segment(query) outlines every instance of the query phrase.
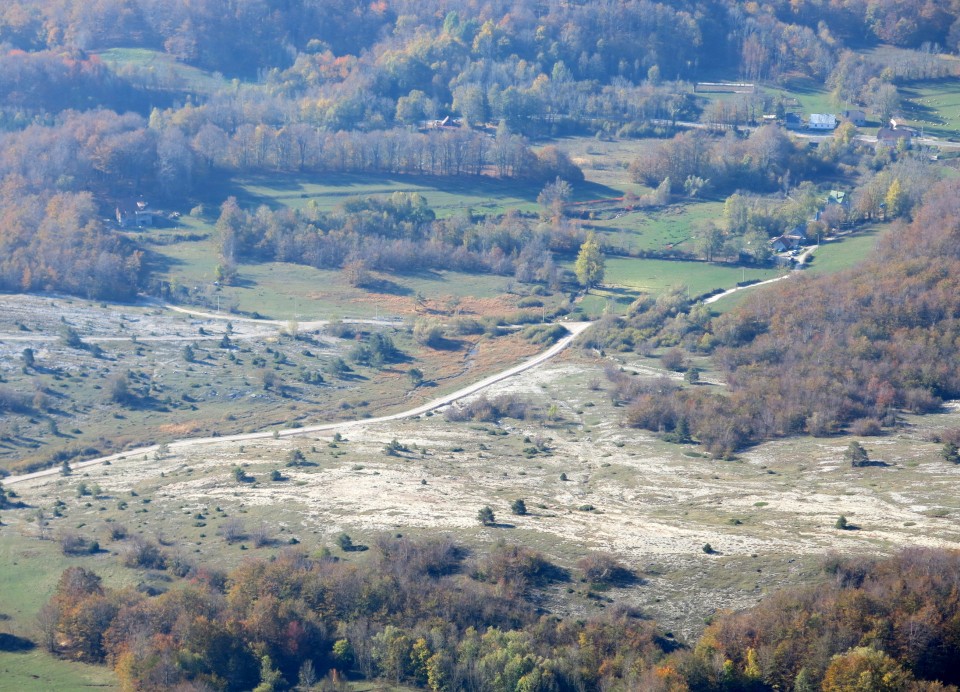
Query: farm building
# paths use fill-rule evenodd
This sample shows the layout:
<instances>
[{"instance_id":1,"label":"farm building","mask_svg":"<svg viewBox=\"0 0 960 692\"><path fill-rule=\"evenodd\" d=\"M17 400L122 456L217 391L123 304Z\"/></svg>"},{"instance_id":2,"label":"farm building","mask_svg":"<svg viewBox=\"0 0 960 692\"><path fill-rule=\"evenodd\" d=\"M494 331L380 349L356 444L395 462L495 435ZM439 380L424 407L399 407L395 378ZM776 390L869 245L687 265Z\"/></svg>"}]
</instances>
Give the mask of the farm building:
<instances>
[{"instance_id":1,"label":"farm building","mask_svg":"<svg viewBox=\"0 0 960 692\"><path fill-rule=\"evenodd\" d=\"M837 120L835 114L811 114L808 123L808 128L814 130L834 130L837 126Z\"/></svg>"},{"instance_id":2,"label":"farm building","mask_svg":"<svg viewBox=\"0 0 960 692\"><path fill-rule=\"evenodd\" d=\"M857 109L849 109L842 111L841 116L843 120L849 122L858 127L865 125L866 121L866 115L864 111Z\"/></svg>"},{"instance_id":3,"label":"farm building","mask_svg":"<svg viewBox=\"0 0 960 692\"><path fill-rule=\"evenodd\" d=\"M122 228L128 228L133 227L138 228L153 227L153 211L149 209L148 203L142 200L134 201L121 202L116 207L115 214L118 225Z\"/></svg>"},{"instance_id":4,"label":"farm building","mask_svg":"<svg viewBox=\"0 0 960 692\"><path fill-rule=\"evenodd\" d=\"M891 147L896 147L901 140L908 142L914 135L914 131L906 128L879 128L877 135L877 139L878 143Z\"/></svg>"}]
</instances>

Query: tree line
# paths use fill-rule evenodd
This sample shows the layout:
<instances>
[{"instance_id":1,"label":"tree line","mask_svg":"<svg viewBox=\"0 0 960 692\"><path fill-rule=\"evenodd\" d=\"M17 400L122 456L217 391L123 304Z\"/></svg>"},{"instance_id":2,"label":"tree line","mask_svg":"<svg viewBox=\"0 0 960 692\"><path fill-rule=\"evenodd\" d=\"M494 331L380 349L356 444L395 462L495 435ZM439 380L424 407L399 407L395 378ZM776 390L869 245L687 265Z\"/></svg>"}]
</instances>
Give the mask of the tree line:
<instances>
[{"instance_id":1,"label":"tree line","mask_svg":"<svg viewBox=\"0 0 960 692\"><path fill-rule=\"evenodd\" d=\"M219 279L230 283L241 260L272 260L305 264L324 269L342 269L349 284L356 286L373 285L376 281L370 272L402 273L429 269L508 274L525 283L541 282L557 288L564 278L553 258L553 253L575 253L586 237L578 225L560 216L532 218L513 212L497 218L473 217L470 212L439 220L421 194L398 192L386 197L361 197L349 199L330 212L321 211L316 204L308 203L303 210L284 209L272 210L264 205L253 211L243 210L232 196L223 205L215 226L219 251Z\"/></svg>"},{"instance_id":2,"label":"tree line","mask_svg":"<svg viewBox=\"0 0 960 692\"><path fill-rule=\"evenodd\" d=\"M123 687L144 690L176 689L268 690L334 688L348 676L382 680L434 691L547 692L644 689L652 692L785 690L836 692L877 688L894 692L947 692L960 680L954 663L960 653L955 624L960 614L957 585L960 557L955 551L912 549L884 561L827 558L819 585L777 592L743 613L718 614L693 647L684 646L634 609L617 606L602 616L574 619L539 613L530 600L542 588L571 576L531 549L501 544L487 554L466 561L464 549L448 539L379 538L369 564L361 565L287 549L271 560L251 559L227 574L171 556L141 537L124 538L122 531L113 540L127 540L126 564L168 570L183 578L163 593L150 595L106 586L98 575L81 567L67 568L39 618L42 644L60 656L113 666ZM589 580L606 580L626 569L607 555L593 555L578 565ZM865 680L884 680L883 686L862 686ZM340 543L354 548L348 536Z\"/></svg>"}]
</instances>

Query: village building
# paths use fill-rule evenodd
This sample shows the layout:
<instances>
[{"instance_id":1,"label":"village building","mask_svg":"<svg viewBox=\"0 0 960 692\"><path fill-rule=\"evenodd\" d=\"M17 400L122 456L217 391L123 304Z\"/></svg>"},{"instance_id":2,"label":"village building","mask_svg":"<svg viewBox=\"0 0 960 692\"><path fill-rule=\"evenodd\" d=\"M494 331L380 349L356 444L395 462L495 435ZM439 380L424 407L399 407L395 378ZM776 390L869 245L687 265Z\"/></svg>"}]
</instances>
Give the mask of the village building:
<instances>
[{"instance_id":1,"label":"village building","mask_svg":"<svg viewBox=\"0 0 960 692\"><path fill-rule=\"evenodd\" d=\"M808 123L808 128L814 130L834 130L837 126L837 120L835 114L811 114Z\"/></svg>"},{"instance_id":2,"label":"village building","mask_svg":"<svg viewBox=\"0 0 960 692\"><path fill-rule=\"evenodd\" d=\"M150 210L147 202L140 200L135 201L118 203L115 210L115 215L118 225L122 228L138 228L153 227L153 218L154 212Z\"/></svg>"},{"instance_id":3,"label":"village building","mask_svg":"<svg viewBox=\"0 0 960 692\"><path fill-rule=\"evenodd\" d=\"M866 115L863 110L855 109L849 109L842 111L841 116L843 120L851 123L856 126L861 127L866 124Z\"/></svg>"}]
</instances>

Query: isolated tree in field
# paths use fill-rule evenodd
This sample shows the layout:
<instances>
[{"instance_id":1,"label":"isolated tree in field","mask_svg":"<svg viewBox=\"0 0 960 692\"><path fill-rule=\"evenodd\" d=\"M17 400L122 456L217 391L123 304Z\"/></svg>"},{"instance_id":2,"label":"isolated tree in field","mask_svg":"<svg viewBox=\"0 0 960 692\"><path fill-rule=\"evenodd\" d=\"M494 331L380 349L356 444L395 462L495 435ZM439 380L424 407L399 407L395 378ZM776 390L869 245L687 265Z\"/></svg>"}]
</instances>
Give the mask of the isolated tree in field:
<instances>
[{"instance_id":1,"label":"isolated tree in field","mask_svg":"<svg viewBox=\"0 0 960 692\"><path fill-rule=\"evenodd\" d=\"M423 319L418 319L414 325L413 330L413 336L415 340L422 345L438 348L443 344L444 340L443 326L431 320Z\"/></svg>"},{"instance_id":2,"label":"isolated tree in field","mask_svg":"<svg viewBox=\"0 0 960 692\"><path fill-rule=\"evenodd\" d=\"M960 463L960 450L957 445L952 442L946 442L941 449L941 455L945 460L956 464Z\"/></svg>"},{"instance_id":3,"label":"isolated tree in field","mask_svg":"<svg viewBox=\"0 0 960 692\"><path fill-rule=\"evenodd\" d=\"M850 526L847 519L844 515L840 515L835 524L835 528L842 530L849 530Z\"/></svg>"},{"instance_id":4,"label":"isolated tree in field","mask_svg":"<svg viewBox=\"0 0 960 692\"><path fill-rule=\"evenodd\" d=\"M485 506L478 511L477 519L483 526L490 526L496 523L495 516L493 510L489 506Z\"/></svg>"},{"instance_id":5,"label":"isolated tree in field","mask_svg":"<svg viewBox=\"0 0 960 692\"><path fill-rule=\"evenodd\" d=\"M698 254L702 255L708 262L712 262L716 254L722 250L724 242L724 235L721 229L709 221L704 224L696 231L694 239L694 246Z\"/></svg>"},{"instance_id":6,"label":"isolated tree in field","mask_svg":"<svg viewBox=\"0 0 960 692\"><path fill-rule=\"evenodd\" d=\"M866 465L869 460L869 456L867 452L860 443L856 441L852 441L844 453L845 459L849 461L852 467L860 467Z\"/></svg>"},{"instance_id":7,"label":"isolated tree in field","mask_svg":"<svg viewBox=\"0 0 960 692\"><path fill-rule=\"evenodd\" d=\"M221 205L221 213L215 225L218 237L218 253L217 280L225 284L230 284L236 275L236 258L239 250L240 238L244 221L244 214L237 203L236 198L231 196Z\"/></svg>"},{"instance_id":8,"label":"isolated tree in field","mask_svg":"<svg viewBox=\"0 0 960 692\"><path fill-rule=\"evenodd\" d=\"M111 401L121 405L128 405L134 401L135 397L129 388L129 383L127 373L118 373L110 379L108 389Z\"/></svg>"},{"instance_id":9,"label":"isolated tree in field","mask_svg":"<svg viewBox=\"0 0 960 692\"><path fill-rule=\"evenodd\" d=\"M411 383L414 387L419 387L423 383L424 379L424 374L420 369L416 368L411 368L408 373Z\"/></svg>"},{"instance_id":10,"label":"isolated tree in field","mask_svg":"<svg viewBox=\"0 0 960 692\"><path fill-rule=\"evenodd\" d=\"M35 364L35 356L34 352L32 348L27 347L23 350L22 355L23 360L25 368L33 368Z\"/></svg>"},{"instance_id":11,"label":"isolated tree in field","mask_svg":"<svg viewBox=\"0 0 960 692\"><path fill-rule=\"evenodd\" d=\"M602 282L605 271L605 265L603 253L596 235L591 232L581 246L574 268L578 282L588 290Z\"/></svg>"},{"instance_id":12,"label":"isolated tree in field","mask_svg":"<svg viewBox=\"0 0 960 692\"><path fill-rule=\"evenodd\" d=\"M569 200L572 194L572 186L566 181L558 177L555 181L547 184L539 194L537 200L538 204L542 206L542 213L545 218L558 219L562 216L564 207Z\"/></svg>"},{"instance_id":13,"label":"isolated tree in field","mask_svg":"<svg viewBox=\"0 0 960 692\"><path fill-rule=\"evenodd\" d=\"M524 499L515 499L511 504L511 512L516 515L522 516L527 514L527 510Z\"/></svg>"},{"instance_id":14,"label":"isolated tree in field","mask_svg":"<svg viewBox=\"0 0 960 692\"><path fill-rule=\"evenodd\" d=\"M370 283L372 277L370 273L368 264L362 259L359 258L346 262L343 266L342 270L344 278L351 287L362 287Z\"/></svg>"}]
</instances>

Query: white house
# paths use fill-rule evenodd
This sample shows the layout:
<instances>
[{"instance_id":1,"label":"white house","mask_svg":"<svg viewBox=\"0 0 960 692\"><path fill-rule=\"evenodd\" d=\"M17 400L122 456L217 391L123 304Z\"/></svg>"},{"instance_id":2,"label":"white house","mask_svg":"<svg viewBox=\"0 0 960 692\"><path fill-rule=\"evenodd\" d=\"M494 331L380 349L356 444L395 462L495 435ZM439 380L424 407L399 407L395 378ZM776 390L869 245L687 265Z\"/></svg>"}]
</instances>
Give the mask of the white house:
<instances>
[{"instance_id":1,"label":"white house","mask_svg":"<svg viewBox=\"0 0 960 692\"><path fill-rule=\"evenodd\" d=\"M837 120L835 114L811 114L809 118L808 127L814 130L834 130L837 126Z\"/></svg>"}]
</instances>

